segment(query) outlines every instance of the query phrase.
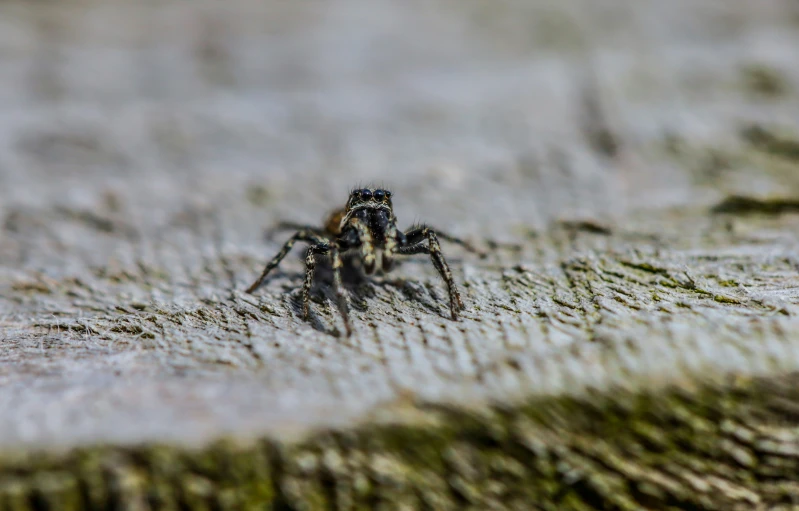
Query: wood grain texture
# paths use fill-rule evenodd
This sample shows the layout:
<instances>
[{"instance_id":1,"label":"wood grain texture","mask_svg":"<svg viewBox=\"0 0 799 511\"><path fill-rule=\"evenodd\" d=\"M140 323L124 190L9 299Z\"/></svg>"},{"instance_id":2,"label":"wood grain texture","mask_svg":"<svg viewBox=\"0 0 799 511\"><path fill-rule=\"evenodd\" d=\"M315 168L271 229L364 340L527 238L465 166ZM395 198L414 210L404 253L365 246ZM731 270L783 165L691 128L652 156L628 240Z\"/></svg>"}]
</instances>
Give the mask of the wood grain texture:
<instances>
[{"instance_id":1,"label":"wood grain texture","mask_svg":"<svg viewBox=\"0 0 799 511\"><path fill-rule=\"evenodd\" d=\"M257 509L458 508L561 509L788 509L799 497L796 477L799 329L799 71L791 48L799 46L798 12L793 2L602 2L386 2L343 1L326 7L238 0L221 9L212 3L146 5L4 2L0 11L0 509ZM355 334L345 339L328 284L315 286L311 321L301 320L302 252L296 249L258 294L242 293L291 233L264 234L280 220L319 224L355 184L371 181L391 186L401 227L420 220L470 240L490 254L484 259L443 243L468 308L459 322L449 321L445 288L425 256L405 259L389 276L347 279Z\"/></svg>"}]
</instances>

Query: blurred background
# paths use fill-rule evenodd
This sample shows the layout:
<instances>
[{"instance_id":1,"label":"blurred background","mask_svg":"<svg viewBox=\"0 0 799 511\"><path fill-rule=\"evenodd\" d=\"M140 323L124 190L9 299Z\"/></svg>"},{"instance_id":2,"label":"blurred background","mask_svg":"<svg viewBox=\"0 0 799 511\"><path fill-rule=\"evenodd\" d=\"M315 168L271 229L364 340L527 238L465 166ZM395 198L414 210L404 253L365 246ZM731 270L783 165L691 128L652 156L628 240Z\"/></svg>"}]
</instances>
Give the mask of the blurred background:
<instances>
[{"instance_id":1,"label":"blurred background","mask_svg":"<svg viewBox=\"0 0 799 511\"><path fill-rule=\"evenodd\" d=\"M751 176L751 163L739 151L741 127L754 123L797 128L799 5L791 0L746 1L502 0L279 2L143 2L72 0L57 2L6 1L0 4L0 191L3 203L98 209L112 197L144 215L143 223L193 200L224 211L225 204L246 201L262 225L279 216L314 223L357 183L381 182L396 189L400 220L426 219L449 223L458 232L513 237L520 228L540 228L554 216L614 215L629 208L667 207L693 202L699 192L733 193L742 189L766 192L797 182L778 170L779 179ZM175 187L191 192L175 197Z\"/></svg>"},{"instance_id":2,"label":"blurred background","mask_svg":"<svg viewBox=\"0 0 799 511\"><path fill-rule=\"evenodd\" d=\"M503 396L513 391L559 392L576 382L627 378L594 362L616 357L616 342L594 343L600 324L609 339L636 324L639 357L630 371L645 375L693 366L692 348L661 354L651 336L668 335L659 318L708 340L727 322L733 347L750 315L774 313L796 297L782 288L796 272L788 256L766 260L766 254L797 254L788 224L764 224L727 231L707 215L708 209L731 196L792 198L799 195L799 3L794 0L416 0L256 1L1 0L0 13L0 300L4 345L0 357L0 441L133 439L216 435L221 430L263 431L278 421L338 421L413 391L432 401L487 390ZM392 187L401 227L421 220L486 246L490 239L522 245L520 251L499 250L485 262L446 248L474 314L457 326L440 314L441 286L427 260L401 270L411 284L375 286L352 314L363 336L349 343L330 335L339 317L320 299L317 322L301 321L291 300L301 285L302 261L290 256L275 280L254 298L241 295L283 240L264 241L263 230L279 220L317 223L359 183ZM609 283L590 282L568 268L578 253L589 253L617 276L636 271L625 265L641 248L666 269ZM735 257L703 270L715 287L705 295L657 279L675 269L673 282L683 282L683 267L700 268L732 245ZM694 311L683 305L733 289L733 277L778 305L755 309L707 299ZM548 232L560 220L586 222L579 238ZM707 364L739 360L707 350Z\"/></svg>"}]
</instances>

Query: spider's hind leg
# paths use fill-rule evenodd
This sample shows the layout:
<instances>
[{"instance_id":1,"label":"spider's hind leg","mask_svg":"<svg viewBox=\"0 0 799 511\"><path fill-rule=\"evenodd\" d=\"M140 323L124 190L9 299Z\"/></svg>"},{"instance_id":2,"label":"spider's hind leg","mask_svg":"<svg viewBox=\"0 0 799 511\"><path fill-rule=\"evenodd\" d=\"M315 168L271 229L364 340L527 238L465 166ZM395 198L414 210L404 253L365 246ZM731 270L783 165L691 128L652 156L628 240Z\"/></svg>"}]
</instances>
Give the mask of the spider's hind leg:
<instances>
[{"instance_id":1,"label":"spider's hind leg","mask_svg":"<svg viewBox=\"0 0 799 511\"><path fill-rule=\"evenodd\" d=\"M287 221L280 221L265 230L265 238L270 241L274 238L277 233L284 231L306 232L307 233L319 237L325 237L325 229L316 226Z\"/></svg>"}]
</instances>

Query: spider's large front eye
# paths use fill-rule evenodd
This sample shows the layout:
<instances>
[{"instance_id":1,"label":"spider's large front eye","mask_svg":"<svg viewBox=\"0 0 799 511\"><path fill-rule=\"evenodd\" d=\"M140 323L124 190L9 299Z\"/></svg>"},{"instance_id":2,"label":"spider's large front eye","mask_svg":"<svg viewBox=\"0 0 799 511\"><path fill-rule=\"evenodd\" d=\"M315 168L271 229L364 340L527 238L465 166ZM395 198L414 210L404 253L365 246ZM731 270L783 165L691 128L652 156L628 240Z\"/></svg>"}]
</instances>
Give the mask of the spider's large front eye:
<instances>
[{"instance_id":1,"label":"spider's large front eye","mask_svg":"<svg viewBox=\"0 0 799 511\"><path fill-rule=\"evenodd\" d=\"M386 194L383 190L377 189L379 190L375 190L374 195L374 199L377 201L381 201L385 198Z\"/></svg>"},{"instance_id":2,"label":"spider's large front eye","mask_svg":"<svg viewBox=\"0 0 799 511\"><path fill-rule=\"evenodd\" d=\"M365 189L361 191L361 198L364 200L369 200L372 198L372 194L371 190Z\"/></svg>"}]
</instances>

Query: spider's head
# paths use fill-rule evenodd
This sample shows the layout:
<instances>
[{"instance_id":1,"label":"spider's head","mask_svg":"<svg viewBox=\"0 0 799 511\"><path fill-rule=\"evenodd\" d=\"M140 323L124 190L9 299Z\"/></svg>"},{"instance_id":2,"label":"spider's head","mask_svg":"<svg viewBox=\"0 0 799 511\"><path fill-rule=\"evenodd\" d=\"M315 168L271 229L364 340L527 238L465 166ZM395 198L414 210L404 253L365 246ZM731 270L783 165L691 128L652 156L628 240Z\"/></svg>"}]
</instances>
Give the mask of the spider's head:
<instances>
[{"instance_id":1,"label":"spider's head","mask_svg":"<svg viewBox=\"0 0 799 511\"><path fill-rule=\"evenodd\" d=\"M375 188L359 188L352 191L348 200L344 215L339 226L339 232L342 232L347 224L356 219L365 224L372 230L376 238L384 238L383 231L394 217L391 191Z\"/></svg>"},{"instance_id":2,"label":"spider's head","mask_svg":"<svg viewBox=\"0 0 799 511\"><path fill-rule=\"evenodd\" d=\"M392 192L388 190L365 188L352 190L347 205L347 211L351 212L362 209L380 210L384 210L391 214L393 209L392 200Z\"/></svg>"}]
</instances>

